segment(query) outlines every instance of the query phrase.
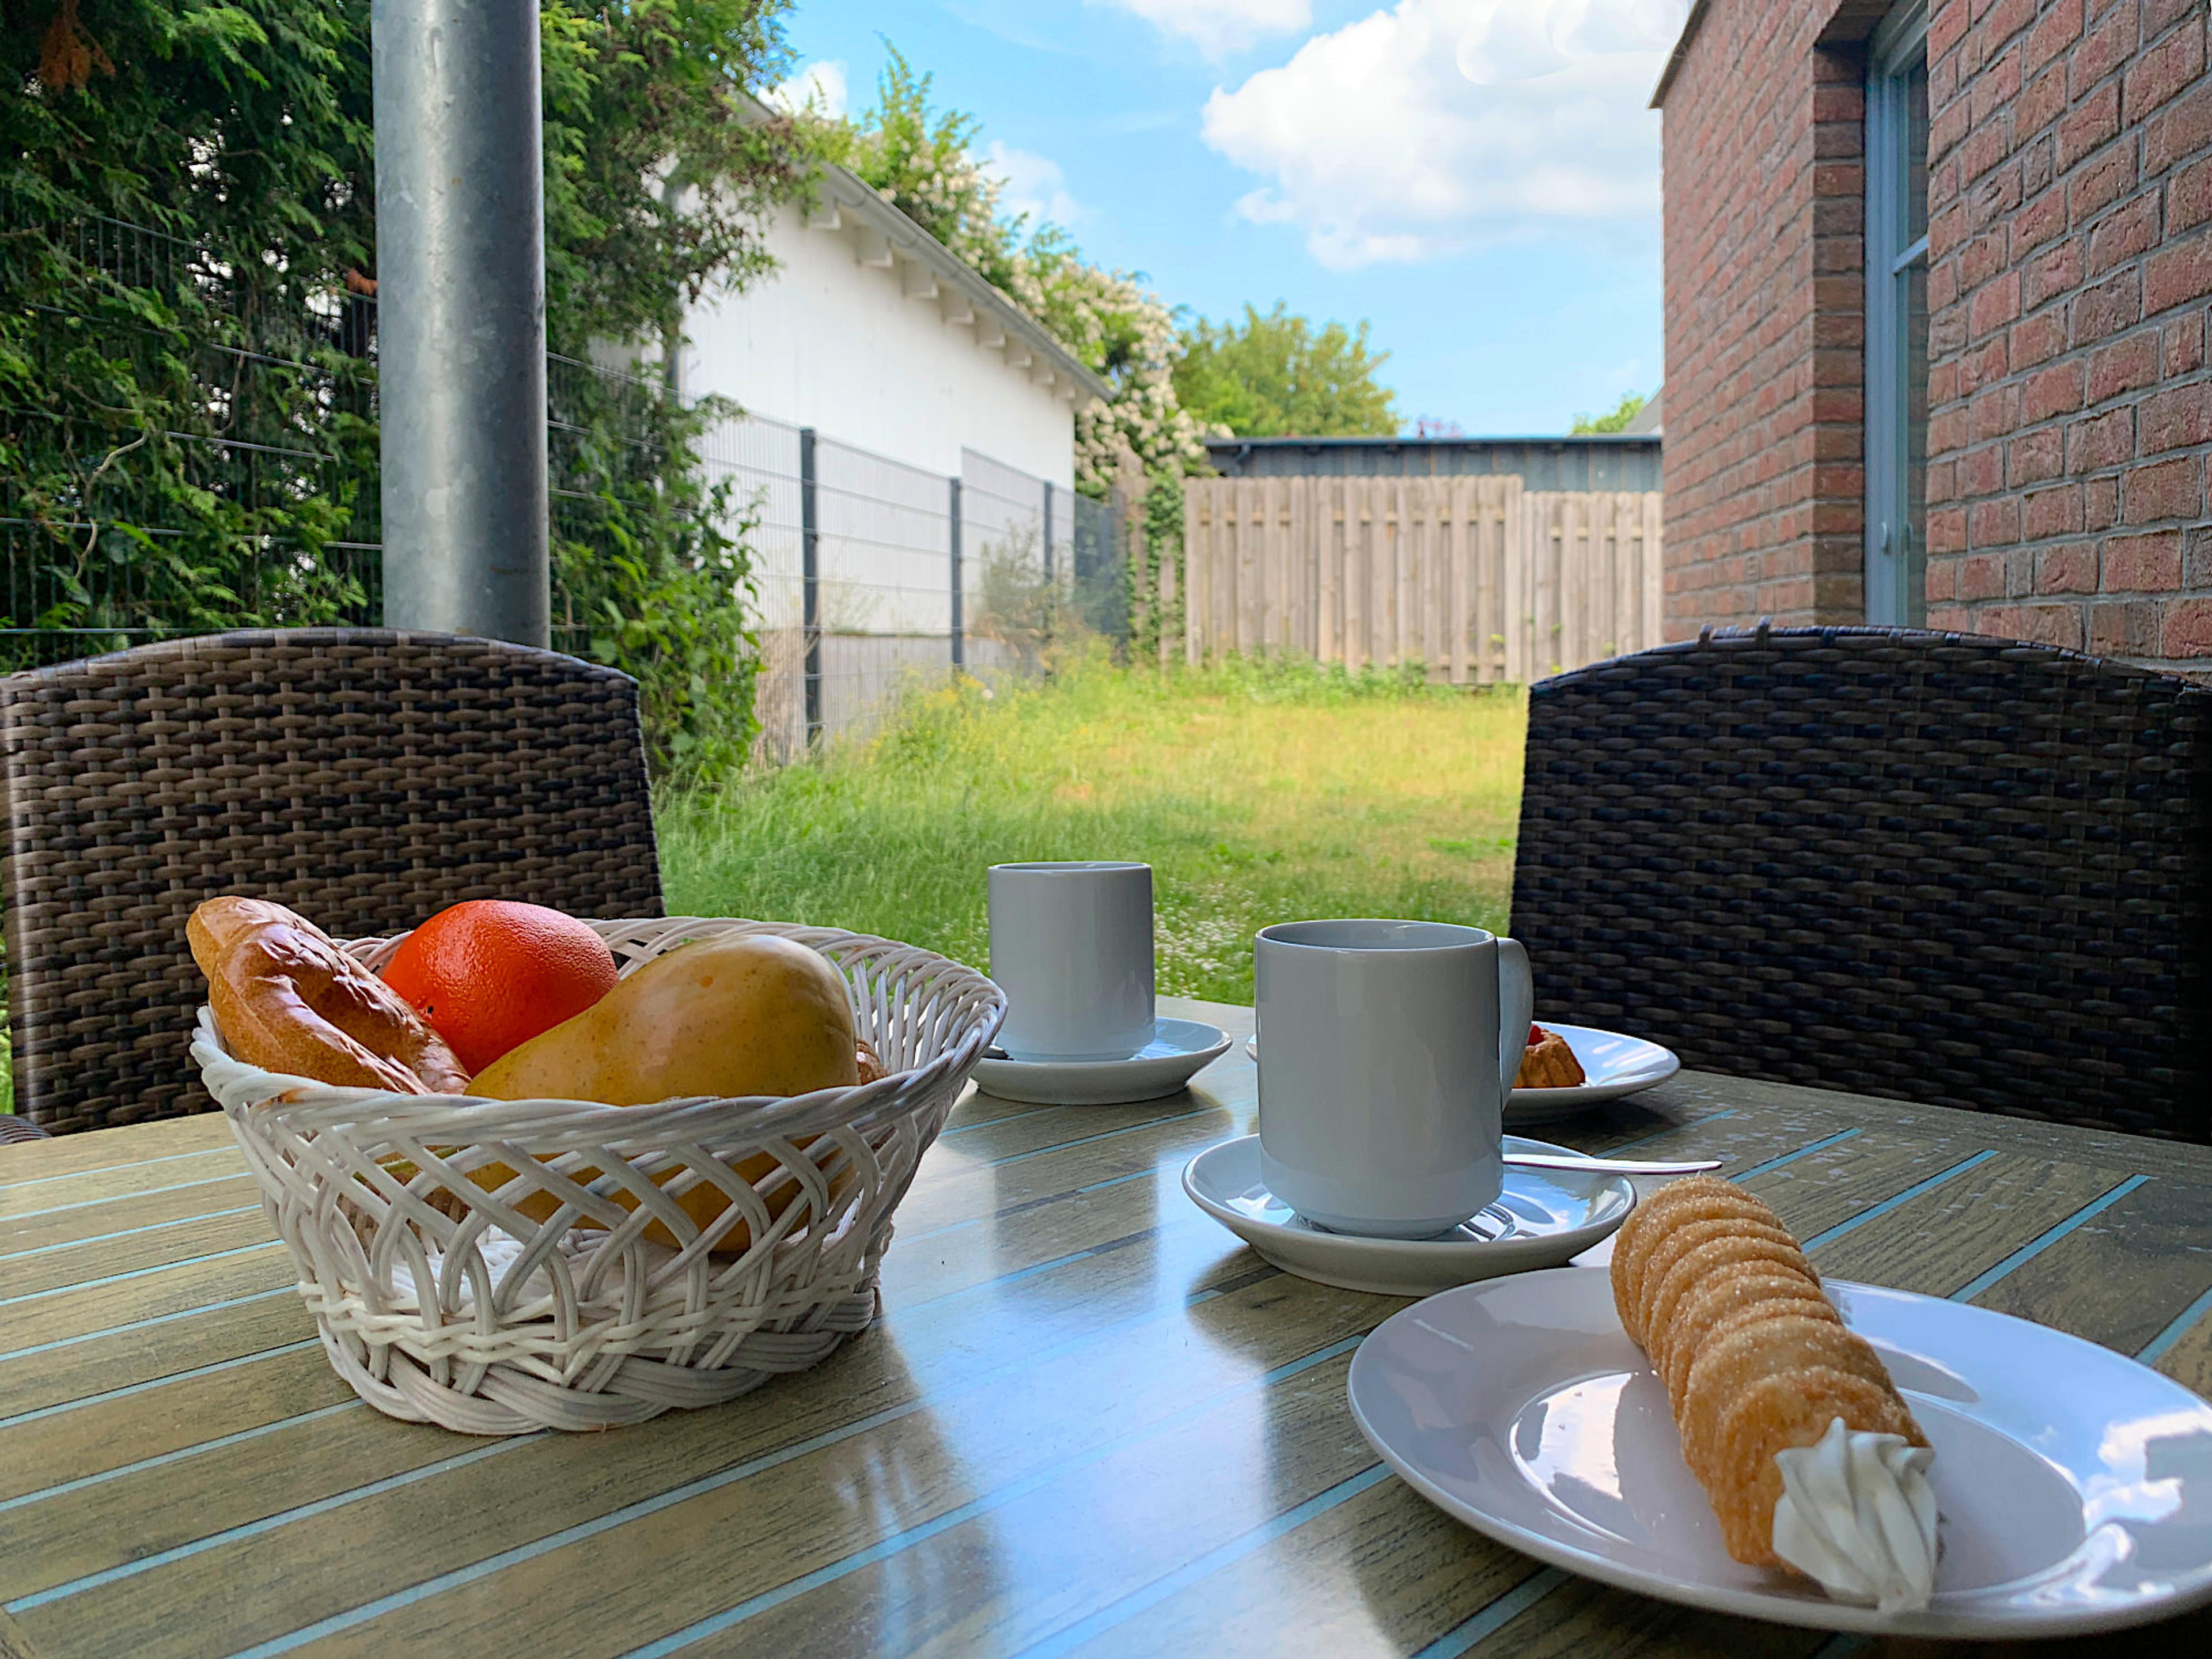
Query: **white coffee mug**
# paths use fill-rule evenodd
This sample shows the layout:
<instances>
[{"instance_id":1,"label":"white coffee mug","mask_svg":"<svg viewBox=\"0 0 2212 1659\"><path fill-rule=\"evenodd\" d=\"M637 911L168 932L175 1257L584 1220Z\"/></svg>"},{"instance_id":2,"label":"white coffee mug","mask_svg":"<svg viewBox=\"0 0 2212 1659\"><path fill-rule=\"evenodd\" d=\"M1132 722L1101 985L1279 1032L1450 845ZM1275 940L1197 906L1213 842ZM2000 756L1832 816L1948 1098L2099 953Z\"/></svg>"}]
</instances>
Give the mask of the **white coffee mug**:
<instances>
[{"instance_id":1,"label":"white coffee mug","mask_svg":"<svg viewBox=\"0 0 2212 1659\"><path fill-rule=\"evenodd\" d=\"M1017 1059L1103 1060L1127 1058L1152 1041L1155 1023L1152 871L1143 863L1079 861L1002 864L990 867L988 878L991 976L1006 994L1010 1008L999 1042Z\"/></svg>"},{"instance_id":2,"label":"white coffee mug","mask_svg":"<svg viewBox=\"0 0 2212 1659\"><path fill-rule=\"evenodd\" d=\"M1343 920L1277 924L1258 933L1255 946L1261 1170L1267 1188L1307 1219L1332 1230L1399 1238L1433 1237L1468 1219L1498 1198L1503 1186L1502 1113L1520 1064L1534 1007L1528 956L1517 942L1470 927L1408 921Z\"/></svg>"}]
</instances>

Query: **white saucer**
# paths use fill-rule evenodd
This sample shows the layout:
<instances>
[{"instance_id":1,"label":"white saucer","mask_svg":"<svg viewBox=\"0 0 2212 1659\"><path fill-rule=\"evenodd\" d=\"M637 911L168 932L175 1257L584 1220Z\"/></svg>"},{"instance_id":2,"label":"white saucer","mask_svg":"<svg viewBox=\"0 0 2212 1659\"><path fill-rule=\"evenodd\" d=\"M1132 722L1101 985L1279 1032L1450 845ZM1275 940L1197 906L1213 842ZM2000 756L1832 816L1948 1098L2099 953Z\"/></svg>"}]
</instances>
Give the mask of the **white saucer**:
<instances>
[{"instance_id":1,"label":"white saucer","mask_svg":"<svg viewBox=\"0 0 2212 1659\"><path fill-rule=\"evenodd\" d=\"M1192 1161L1183 1171L1182 1188L1194 1201L1281 1270L1339 1287L1389 1295L1419 1297L1479 1279L1559 1265L1607 1237L1622 1224L1636 1202L1635 1189L1626 1177L1508 1168L1502 1198L1472 1222L1437 1239L1407 1241L1333 1233L1306 1222L1267 1189L1261 1178L1257 1134L1218 1143ZM1508 1134L1504 1140L1507 1151L1575 1154L1571 1149Z\"/></svg>"},{"instance_id":2,"label":"white saucer","mask_svg":"<svg viewBox=\"0 0 2212 1659\"><path fill-rule=\"evenodd\" d=\"M1591 1028L1547 1023L1544 1029L1560 1034L1584 1069L1587 1080L1583 1085L1560 1088L1515 1088L1504 1115L1509 1126L1527 1126L1559 1121L1665 1081L1680 1069L1680 1060L1672 1051L1644 1039ZM1258 1055L1257 1038L1247 1038L1246 1051L1256 1062Z\"/></svg>"},{"instance_id":3,"label":"white saucer","mask_svg":"<svg viewBox=\"0 0 2212 1659\"><path fill-rule=\"evenodd\" d=\"M1930 1476L1942 1516L1936 1596L1923 1613L1888 1614L1828 1601L1810 1582L1732 1561L1703 1490L1683 1463L1664 1386L1619 1325L1607 1273L1581 1267L1468 1285L1397 1313L1365 1339L1349 1372L1351 1409L1370 1443L1419 1492L1479 1531L1539 1559L1607 1583L1698 1607L1808 1627L1928 1638L2030 1638L2130 1626L2212 1599L2212 1405L2130 1359L2061 1333L1966 1304L1830 1280L1826 1284L1847 1323L1877 1346L1936 1452Z\"/></svg>"},{"instance_id":4,"label":"white saucer","mask_svg":"<svg viewBox=\"0 0 2212 1659\"><path fill-rule=\"evenodd\" d=\"M1027 1103L1079 1105L1135 1103L1173 1094L1186 1086L1197 1072L1227 1051L1232 1039L1219 1028L1194 1021L1162 1018L1155 1019L1153 1040L1133 1056L1120 1060L1090 1061L1024 1058L987 1059L976 1062L972 1074L980 1089L1003 1098Z\"/></svg>"}]
</instances>

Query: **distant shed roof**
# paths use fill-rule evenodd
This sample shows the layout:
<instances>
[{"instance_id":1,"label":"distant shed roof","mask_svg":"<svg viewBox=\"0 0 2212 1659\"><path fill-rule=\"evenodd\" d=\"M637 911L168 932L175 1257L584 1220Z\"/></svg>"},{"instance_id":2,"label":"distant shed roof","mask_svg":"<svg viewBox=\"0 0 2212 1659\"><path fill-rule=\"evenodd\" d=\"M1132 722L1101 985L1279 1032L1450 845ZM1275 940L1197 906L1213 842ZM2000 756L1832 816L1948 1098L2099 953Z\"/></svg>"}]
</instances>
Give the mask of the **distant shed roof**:
<instances>
[{"instance_id":1,"label":"distant shed roof","mask_svg":"<svg viewBox=\"0 0 2212 1659\"><path fill-rule=\"evenodd\" d=\"M1340 437L1324 438L1208 438L1205 444L1214 469L1227 477L1337 476L1443 476L1519 475L1528 490L1656 490L1661 487L1662 438L1656 434L1591 434L1588 435L1484 438Z\"/></svg>"}]
</instances>

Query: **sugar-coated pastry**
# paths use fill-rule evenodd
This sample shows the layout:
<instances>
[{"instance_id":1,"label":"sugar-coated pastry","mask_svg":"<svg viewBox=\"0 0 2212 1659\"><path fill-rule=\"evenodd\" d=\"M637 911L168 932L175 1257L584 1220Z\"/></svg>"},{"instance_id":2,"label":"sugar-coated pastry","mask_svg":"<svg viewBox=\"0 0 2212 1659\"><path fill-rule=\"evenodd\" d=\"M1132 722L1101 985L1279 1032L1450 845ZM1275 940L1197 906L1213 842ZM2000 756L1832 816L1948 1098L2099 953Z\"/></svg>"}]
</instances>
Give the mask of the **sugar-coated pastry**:
<instances>
[{"instance_id":1,"label":"sugar-coated pastry","mask_svg":"<svg viewBox=\"0 0 2212 1659\"><path fill-rule=\"evenodd\" d=\"M1686 1464L1705 1490L1732 1557L1748 1565L1785 1567L1815 1580L1833 1598L1893 1611L1926 1606L1934 1591L1937 1522L1927 1441L1873 1346L1844 1326L1796 1241L1767 1205L1729 1182L1702 1176L1672 1184L1640 1206L1617 1235L1611 1270L1614 1297L1625 1329L1644 1349L1666 1384Z\"/></svg>"}]
</instances>

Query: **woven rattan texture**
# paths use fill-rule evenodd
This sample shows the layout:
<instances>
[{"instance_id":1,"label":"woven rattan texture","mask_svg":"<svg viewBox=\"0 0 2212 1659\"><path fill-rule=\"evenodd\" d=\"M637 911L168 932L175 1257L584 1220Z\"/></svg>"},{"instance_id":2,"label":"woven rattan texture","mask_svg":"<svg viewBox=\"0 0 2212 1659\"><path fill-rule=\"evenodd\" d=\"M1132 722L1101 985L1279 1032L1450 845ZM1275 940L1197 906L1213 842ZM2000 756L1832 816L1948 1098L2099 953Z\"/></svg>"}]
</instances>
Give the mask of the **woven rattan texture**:
<instances>
[{"instance_id":1,"label":"woven rattan texture","mask_svg":"<svg viewBox=\"0 0 2212 1659\"><path fill-rule=\"evenodd\" d=\"M595 923L625 971L690 939L769 933L820 951L846 977L861 1035L892 1073L875 1082L792 1098L698 1099L624 1108L565 1100L462 1101L305 1084L233 1060L204 1008L192 1051L257 1181L334 1368L368 1402L391 1415L482 1434L598 1429L722 1401L823 1359L877 1315L877 1268L891 1235L891 1214L1004 1014L1005 997L981 974L919 948L838 931L737 921L678 918ZM374 968L389 959L397 940L357 940L347 947Z\"/></svg>"},{"instance_id":2,"label":"woven rattan texture","mask_svg":"<svg viewBox=\"0 0 2212 1659\"><path fill-rule=\"evenodd\" d=\"M2056 649L1968 636L1863 628L1717 635L1590 666L1532 688L1512 927L1532 954L1540 1009L1562 1020L1626 1030L1667 1044L1698 1069L2204 1141L2212 1138L2212 690Z\"/></svg>"},{"instance_id":3,"label":"woven rattan texture","mask_svg":"<svg viewBox=\"0 0 2212 1659\"><path fill-rule=\"evenodd\" d=\"M399 933L448 903L475 897L521 898L596 917L658 915L662 903L635 683L618 672L549 652L483 640L372 630L249 631L173 641L0 678L0 745L9 830L0 887L3 896L17 1110L58 1133L206 1110L188 1055L189 1031L204 989L185 942L184 921L202 898L234 890L289 904L337 937Z\"/></svg>"}]
</instances>

